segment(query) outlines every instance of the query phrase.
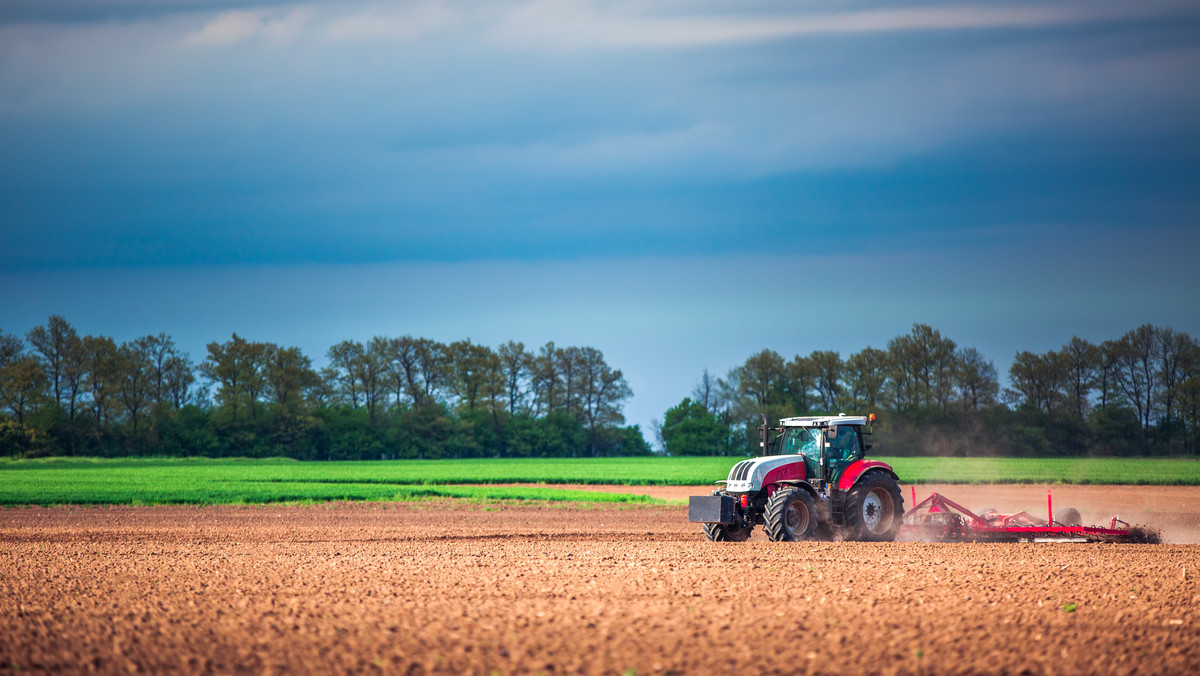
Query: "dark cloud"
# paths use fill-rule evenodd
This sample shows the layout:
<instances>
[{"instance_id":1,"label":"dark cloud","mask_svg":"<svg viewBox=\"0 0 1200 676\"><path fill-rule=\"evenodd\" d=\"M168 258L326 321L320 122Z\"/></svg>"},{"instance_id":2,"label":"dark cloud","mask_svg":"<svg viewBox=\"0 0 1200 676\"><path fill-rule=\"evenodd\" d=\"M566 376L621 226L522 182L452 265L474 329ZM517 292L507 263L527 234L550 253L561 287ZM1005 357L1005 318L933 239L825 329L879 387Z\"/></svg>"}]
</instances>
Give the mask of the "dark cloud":
<instances>
[{"instance_id":1,"label":"dark cloud","mask_svg":"<svg viewBox=\"0 0 1200 676\"><path fill-rule=\"evenodd\" d=\"M224 11L254 8L269 8L297 4L286 0L5 0L0 6L0 25L30 23L89 23L109 21L126 21L156 19L175 14Z\"/></svg>"},{"instance_id":2,"label":"dark cloud","mask_svg":"<svg viewBox=\"0 0 1200 676\"><path fill-rule=\"evenodd\" d=\"M679 49L618 46L625 32L647 41L641 14L616 5L596 47L511 43L507 15L436 16L421 35L331 30L337 20L375 18L360 5L329 4L273 33L260 17L209 34L222 40L194 41L226 3L6 3L6 18L37 10L84 18L87 12L204 12L161 24L10 27L0 53L8 67L0 72L0 266L8 270L206 264L492 260L753 253L769 242L803 239L808 246L827 247L848 236L879 250L908 250L917 235L984 232L1034 225L1185 228L1200 216L1193 188L1200 176L1200 36L1192 9L1119 21L1102 14L1117 5L1100 5L1095 20L993 28L852 31L706 44ZM405 23L379 4L380 22ZM730 11L732 23L758 16ZM290 9L270 15L271 22L293 16ZM565 27L576 17L553 15Z\"/></svg>"}]
</instances>

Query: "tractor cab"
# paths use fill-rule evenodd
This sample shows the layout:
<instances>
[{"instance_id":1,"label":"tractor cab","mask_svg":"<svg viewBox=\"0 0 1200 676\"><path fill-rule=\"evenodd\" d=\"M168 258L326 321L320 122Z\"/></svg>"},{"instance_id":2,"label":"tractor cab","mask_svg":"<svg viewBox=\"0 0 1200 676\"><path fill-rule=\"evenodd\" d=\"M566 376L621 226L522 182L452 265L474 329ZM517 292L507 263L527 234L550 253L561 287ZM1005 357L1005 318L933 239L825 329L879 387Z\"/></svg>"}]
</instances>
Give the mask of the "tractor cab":
<instances>
[{"instance_id":1,"label":"tractor cab","mask_svg":"<svg viewBox=\"0 0 1200 676\"><path fill-rule=\"evenodd\" d=\"M846 466L864 457L867 446L863 443L864 427L870 421L868 417L830 416L784 418L780 422L778 441L772 445L779 455L800 455L804 457L806 476L836 484Z\"/></svg>"}]
</instances>

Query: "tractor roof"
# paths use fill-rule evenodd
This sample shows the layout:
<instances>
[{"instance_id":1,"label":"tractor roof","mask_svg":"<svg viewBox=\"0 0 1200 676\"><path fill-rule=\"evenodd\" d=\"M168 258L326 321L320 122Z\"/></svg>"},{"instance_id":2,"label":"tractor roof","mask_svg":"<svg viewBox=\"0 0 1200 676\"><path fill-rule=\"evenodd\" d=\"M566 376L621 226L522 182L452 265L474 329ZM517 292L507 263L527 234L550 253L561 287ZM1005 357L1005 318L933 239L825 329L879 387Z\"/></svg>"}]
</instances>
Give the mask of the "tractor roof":
<instances>
[{"instance_id":1,"label":"tractor roof","mask_svg":"<svg viewBox=\"0 0 1200 676\"><path fill-rule=\"evenodd\" d=\"M808 416L784 418L779 421L782 427L827 427L831 425L857 425L862 426L867 424L867 417L863 416L847 416L843 414L833 416Z\"/></svg>"}]
</instances>

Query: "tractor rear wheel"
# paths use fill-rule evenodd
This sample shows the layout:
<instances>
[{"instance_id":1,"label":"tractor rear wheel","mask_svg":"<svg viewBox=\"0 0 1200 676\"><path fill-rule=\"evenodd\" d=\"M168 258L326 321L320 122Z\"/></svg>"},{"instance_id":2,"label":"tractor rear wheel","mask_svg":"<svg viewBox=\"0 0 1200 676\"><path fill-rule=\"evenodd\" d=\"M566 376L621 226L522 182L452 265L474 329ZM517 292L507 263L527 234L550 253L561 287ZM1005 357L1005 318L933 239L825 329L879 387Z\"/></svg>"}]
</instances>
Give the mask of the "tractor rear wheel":
<instances>
[{"instance_id":1,"label":"tractor rear wheel","mask_svg":"<svg viewBox=\"0 0 1200 676\"><path fill-rule=\"evenodd\" d=\"M872 471L862 477L846 495L843 510L846 525L847 539L878 542L895 540L901 527L904 513L902 496L897 481L889 475L878 471Z\"/></svg>"},{"instance_id":2,"label":"tractor rear wheel","mask_svg":"<svg viewBox=\"0 0 1200 676\"><path fill-rule=\"evenodd\" d=\"M809 492L793 487L776 491L768 501L764 513L764 529L770 541L796 541L810 539L815 532L818 522L818 516L815 502Z\"/></svg>"},{"instance_id":3,"label":"tractor rear wheel","mask_svg":"<svg viewBox=\"0 0 1200 676\"><path fill-rule=\"evenodd\" d=\"M710 523L703 523L703 531L706 539L710 541L719 541L742 542L748 540L752 531L752 527L743 527L732 524Z\"/></svg>"}]
</instances>

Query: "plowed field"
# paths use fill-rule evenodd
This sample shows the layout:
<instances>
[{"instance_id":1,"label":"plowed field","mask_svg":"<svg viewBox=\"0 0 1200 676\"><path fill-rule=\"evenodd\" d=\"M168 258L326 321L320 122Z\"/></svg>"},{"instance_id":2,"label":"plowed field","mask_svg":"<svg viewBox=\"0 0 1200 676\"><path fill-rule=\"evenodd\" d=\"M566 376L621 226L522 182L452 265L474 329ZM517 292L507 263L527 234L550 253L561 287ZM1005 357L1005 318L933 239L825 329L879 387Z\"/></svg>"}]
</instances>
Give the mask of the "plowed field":
<instances>
[{"instance_id":1,"label":"plowed field","mask_svg":"<svg viewBox=\"0 0 1200 676\"><path fill-rule=\"evenodd\" d=\"M1200 661L1200 545L769 543L706 543L681 507L597 507L489 506L436 502L288 507L204 507L23 508L0 511L0 666L26 671L183 672L622 673L1197 673Z\"/></svg>"}]
</instances>

